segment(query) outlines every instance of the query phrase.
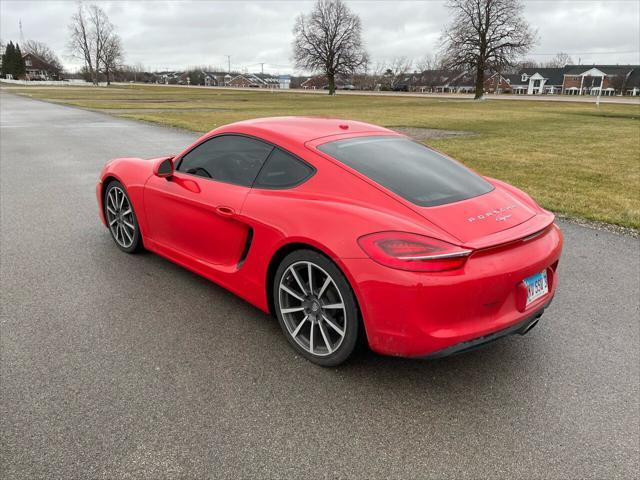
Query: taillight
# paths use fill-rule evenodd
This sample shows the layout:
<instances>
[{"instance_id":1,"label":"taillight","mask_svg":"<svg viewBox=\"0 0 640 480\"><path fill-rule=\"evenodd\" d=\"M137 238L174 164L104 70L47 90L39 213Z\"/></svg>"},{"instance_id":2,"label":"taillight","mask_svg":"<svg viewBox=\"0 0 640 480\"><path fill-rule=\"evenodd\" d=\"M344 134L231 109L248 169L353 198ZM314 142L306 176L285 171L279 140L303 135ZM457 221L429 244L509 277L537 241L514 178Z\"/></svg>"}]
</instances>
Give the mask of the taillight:
<instances>
[{"instance_id":1,"label":"taillight","mask_svg":"<svg viewBox=\"0 0 640 480\"><path fill-rule=\"evenodd\" d=\"M359 245L371 259L383 265L396 269L411 271L434 272L448 271L460 268L464 265L471 251L440 240L416 234L390 231L392 232L381 232L363 236L358 239Z\"/></svg>"}]
</instances>

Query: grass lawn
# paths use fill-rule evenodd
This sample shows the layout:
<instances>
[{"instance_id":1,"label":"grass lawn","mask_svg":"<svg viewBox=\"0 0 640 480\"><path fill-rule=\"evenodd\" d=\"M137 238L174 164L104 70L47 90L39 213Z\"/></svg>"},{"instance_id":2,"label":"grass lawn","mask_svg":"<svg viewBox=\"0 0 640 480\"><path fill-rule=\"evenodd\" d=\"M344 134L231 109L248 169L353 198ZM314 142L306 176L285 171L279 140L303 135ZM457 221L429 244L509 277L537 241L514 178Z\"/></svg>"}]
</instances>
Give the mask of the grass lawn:
<instances>
[{"instance_id":1,"label":"grass lawn","mask_svg":"<svg viewBox=\"0 0 640 480\"><path fill-rule=\"evenodd\" d=\"M417 127L469 131L476 135L431 140L427 143L452 155L480 173L504 180L528 191L542 206L557 213L631 227L640 228L640 105L602 104L599 108L592 104L530 101L493 101L477 102L453 99L340 95L333 97L321 95L146 86L114 86L107 88L75 87L53 88L11 88L7 90L40 99L104 111L122 117L143 120L203 132L233 121L258 117L284 115L309 115L332 116L365 121L391 127Z\"/></svg>"}]
</instances>

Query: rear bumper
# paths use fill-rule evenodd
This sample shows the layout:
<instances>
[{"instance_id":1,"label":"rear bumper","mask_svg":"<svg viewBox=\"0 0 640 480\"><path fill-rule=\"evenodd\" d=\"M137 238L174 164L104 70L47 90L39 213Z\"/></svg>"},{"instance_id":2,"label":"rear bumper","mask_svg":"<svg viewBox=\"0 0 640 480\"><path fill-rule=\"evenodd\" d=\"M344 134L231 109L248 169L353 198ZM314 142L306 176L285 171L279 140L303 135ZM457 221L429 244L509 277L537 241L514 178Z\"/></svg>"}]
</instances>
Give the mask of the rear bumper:
<instances>
[{"instance_id":1,"label":"rear bumper","mask_svg":"<svg viewBox=\"0 0 640 480\"><path fill-rule=\"evenodd\" d=\"M458 354L467 352L486 345L507 336L515 334L525 335L536 326L545 309L549 306L553 299L552 297L545 305L545 306L524 320L510 327L491 334L454 345L423 357L425 359L436 359Z\"/></svg>"},{"instance_id":2,"label":"rear bumper","mask_svg":"<svg viewBox=\"0 0 640 480\"><path fill-rule=\"evenodd\" d=\"M545 233L522 244L474 252L463 268L455 271L437 273L409 272L391 269L368 259L342 259L360 306L370 347L380 354L408 357L427 357L433 354L446 355L467 349L519 330L541 314L554 296L558 281L556 269L562 248L563 238L559 229L554 226ZM523 280L544 270L548 272L549 294L527 305Z\"/></svg>"}]
</instances>

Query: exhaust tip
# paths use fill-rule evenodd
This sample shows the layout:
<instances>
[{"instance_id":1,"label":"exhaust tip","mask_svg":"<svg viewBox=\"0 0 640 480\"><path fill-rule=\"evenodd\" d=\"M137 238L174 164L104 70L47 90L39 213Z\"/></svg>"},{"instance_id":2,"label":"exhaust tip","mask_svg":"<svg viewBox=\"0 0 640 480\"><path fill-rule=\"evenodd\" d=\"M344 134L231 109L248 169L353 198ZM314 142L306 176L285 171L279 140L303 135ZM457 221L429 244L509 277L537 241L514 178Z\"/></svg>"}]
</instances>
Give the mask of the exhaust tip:
<instances>
[{"instance_id":1,"label":"exhaust tip","mask_svg":"<svg viewBox=\"0 0 640 480\"><path fill-rule=\"evenodd\" d=\"M536 319L524 327L519 331L517 332L521 335L525 335L529 332L538 324L540 316L536 318Z\"/></svg>"}]
</instances>

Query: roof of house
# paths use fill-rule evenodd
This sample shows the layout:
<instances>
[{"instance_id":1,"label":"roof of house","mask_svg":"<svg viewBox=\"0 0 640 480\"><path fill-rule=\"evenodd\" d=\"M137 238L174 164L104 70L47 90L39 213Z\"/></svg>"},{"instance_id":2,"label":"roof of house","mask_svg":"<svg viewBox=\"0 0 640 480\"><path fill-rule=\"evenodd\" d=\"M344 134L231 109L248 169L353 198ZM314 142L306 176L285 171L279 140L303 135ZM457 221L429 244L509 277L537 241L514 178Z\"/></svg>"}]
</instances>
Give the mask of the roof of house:
<instances>
[{"instance_id":1,"label":"roof of house","mask_svg":"<svg viewBox=\"0 0 640 480\"><path fill-rule=\"evenodd\" d=\"M314 86L317 88L323 88L328 86L328 79L326 75L316 75L311 77L310 77L305 80L301 82L301 87ZM348 82L344 79L339 76L336 76L334 79L336 88L344 85Z\"/></svg>"},{"instance_id":2,"label":"roof of house","mask_svg":"<svg viewBox=\"0 0 640 480\"><path fill-rule=\"evenodd\" d=\"M640 65L569 65L565 67L565 75L580 75L592 69L596 69L608 75L627 75L630 71L640 69Z\"/></svg>"},{"instance_id":3,"label":"roof of house","mask_svg":"<svg viewBox=\"0 0 640 480\"><path fill-rule=\"evenodd\" d=\"M511 85L523 85L526 83L521 81L521 75L517 74L504 74L506 73L500 74L496 72L488 76L485 76L485 81L490 80L499 75L501 77L501 81L503 81Z\"/></svg>"},{"instance_id":4,"label":"roof of house","mask_svg":"<svg viewBox=\"0 0 640 480\"><path fill-rule=\"evenodd\" d=\"M527 74L529 78L537 73L544 78L547 79L547 85L562 85L564 81L565 67L555 67L553 68L525 68L519 71L519 75Z\"/></svg>"},{"instance_id":5,"label":"roof of house","mask_svg":"<svg viewBox=\"0 0 640 480\"><path fill-rule=\"evenodd\" d=\"M213 77L224 77L228 75L230 76L231 75L227 72L213 71L203 71L204 74Z\"/></svg>"},{"instance_id":6,"label":"roof of house","mask_svg":"<svg viewBox=\"0 0 640 480\"><path fill-rule=\"evenodd\" d=\"M420 77L419 81L424 84L443 86L448 84L449 81L453 79L460 74L460 72L442 69L433 69L431 70L425 70L420 73Z\"/></svg>"},{"instance_id":7,"label":"roof of house","mask_svg":"<svg viewBox=\"0 0 640 480\"><path fill-rule=\"evenodd\" d=\"M252 84L259 85L278 85L279 81L278 77L269 74L255 73L246 73L235 76L231 81L241 77L247 80Z\"/></svg>"},{"instance_id":8,"label":"roof of house","mask_svg":"<svg viewBox=\"0 0 640 480\"><path fill-rule=\"evenodd\" d=\"M627 79L625 84L625 88L627 89L640 88L640 66L636 66L633 70Z\"/></svg>"},{"instance_id":9,"label":"roof of house","mask_svg":"<svg viewBox=\"0 0 640 480\"><path fill-rule=\"evenodd\" d=\"M256 73L254 74L249 74L254 77L259 79L266 83L270 84L273 83L279 83L279 77L274 75L262 73Z\"/></svg>"},{"instance_id":10,"label":"roof of house","mask_svg":"<svg viewBox=\"0 0 640 480\"><path fill-rule=\"evenodd\" d=\"M503 79L513 86L516 85L523 85L527 82L522 82L522 78L521 74L502 74Z\"/></svg>"},{"instance_id":11,"label":"roof of house","mask_svg":"<svg viewBox=\"0 0 640 480\"><path fill-rule=\"evenodd\" d=\"M451 78L451 80L446 84L450 86L465 87L473 87L475 83L474 74L467 72L461 72Z\"/></svg>"},{"instance_id":12,"label":"roof of house","mask_svg":"<svg viewBox=\"0 0 640 480\"><path fill-rule=\"evenodd\" d=\"M23 59L30 57L32 62L32 66L27 68L33 68L41 70L58 70L54 66L45 60L38 56L30 52L26 52L21 55Z\"/></svg>"}]
</instances>

